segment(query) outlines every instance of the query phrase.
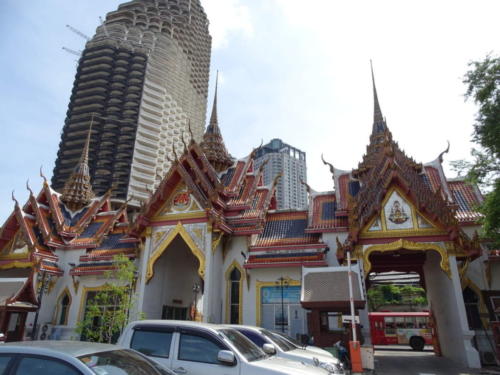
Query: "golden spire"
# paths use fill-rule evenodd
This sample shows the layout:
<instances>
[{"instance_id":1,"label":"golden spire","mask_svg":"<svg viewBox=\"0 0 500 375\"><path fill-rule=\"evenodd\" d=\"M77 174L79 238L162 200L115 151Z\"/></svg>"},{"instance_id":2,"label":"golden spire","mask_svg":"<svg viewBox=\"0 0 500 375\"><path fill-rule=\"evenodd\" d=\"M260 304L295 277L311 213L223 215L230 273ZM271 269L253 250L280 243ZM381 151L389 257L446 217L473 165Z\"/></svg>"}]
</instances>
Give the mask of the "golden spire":
<instances>
[{"instance_id":1,"label":"golden spire","mask_svg":"<svg viewBox=\"0 0 500 375\"><path fill-rule=\"evenodd\" d=\"M210 120L200 145L206 155L207 158L218 173L227 169L233 164L233 161L225 146L218 123L217 112L217 100L218 78L218 73L217 71L216 83L213 106Z\"/></svg>"},{"instance_id":2,"label":"golden spire","mask_svg":"<svg viewBox=\"0 0 500 375\"><path fill-rule=\"evenodd\" d=\"M88 157L90 145L90 139L92 130L93 118L92 114L88 133L81 156L70 177L65 183L61 199L69 209L76 211L89 204L95 195L94 195L90 181L90 176L88 162Z\"/></svg>"}]
</instances>

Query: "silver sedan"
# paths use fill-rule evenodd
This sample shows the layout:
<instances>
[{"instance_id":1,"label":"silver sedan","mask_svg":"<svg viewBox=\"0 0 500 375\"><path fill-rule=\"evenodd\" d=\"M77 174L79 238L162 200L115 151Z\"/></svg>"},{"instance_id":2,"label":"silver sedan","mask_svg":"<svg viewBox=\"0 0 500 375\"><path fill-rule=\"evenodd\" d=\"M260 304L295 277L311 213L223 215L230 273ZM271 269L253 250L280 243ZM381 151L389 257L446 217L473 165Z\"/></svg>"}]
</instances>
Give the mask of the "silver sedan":
<instances>
[{"instance_id":1,"label":"silver sedan","mask_svg":"<svg viewBox=\"0 0 500 375\"><path fill-rule=\"evenodd\" d=\"M24 342L13 342L0 345L0 375L114 375L176 375L140 353L130 349L126 349L113 345L74 341L28 341Z\"/></svg>"}]
</instances>

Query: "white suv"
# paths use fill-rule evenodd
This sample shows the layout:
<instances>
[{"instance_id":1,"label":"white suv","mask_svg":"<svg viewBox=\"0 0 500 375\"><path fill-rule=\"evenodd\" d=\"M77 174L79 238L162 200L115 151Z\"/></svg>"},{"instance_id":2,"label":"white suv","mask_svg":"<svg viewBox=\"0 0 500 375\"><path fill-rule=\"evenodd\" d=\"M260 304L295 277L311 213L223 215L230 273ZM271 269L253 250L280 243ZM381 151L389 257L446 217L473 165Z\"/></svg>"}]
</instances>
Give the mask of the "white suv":
<instances>
[{"instance_id":1,"label":"white suv","mask_svg":"<svg viewBox=\"0 0 500 375\"><path fill-rule=\"evenodd\" d=\"M158 320L145 320L131 323L126 327L119 339L117 344L126 348L132 348L139 351L180 375L297 375L325 375L329 372L322 368L295 361L288 360L274 356L270 357L261 349L236 330L224 326L184 321Z\"/></svg>"},{"instance_id":2,"label":"white suv","mask_svg":"<svg viewBox=\"0 0 500 375\"><path fill-rule=\"evenodd\" d=\"M227 327L234 328L251 340L255 344L263 349L267 354L276 354L276 356L286 359L293 360L324 368L329 372L335 374L344 374L345 372L340 361L329 353L327 354L319 352L316 350L312 351L307 349L307 347L299 347L283 337L279 334L260 327L237 325L227 325Z\"/></svg>"}]
</instances>

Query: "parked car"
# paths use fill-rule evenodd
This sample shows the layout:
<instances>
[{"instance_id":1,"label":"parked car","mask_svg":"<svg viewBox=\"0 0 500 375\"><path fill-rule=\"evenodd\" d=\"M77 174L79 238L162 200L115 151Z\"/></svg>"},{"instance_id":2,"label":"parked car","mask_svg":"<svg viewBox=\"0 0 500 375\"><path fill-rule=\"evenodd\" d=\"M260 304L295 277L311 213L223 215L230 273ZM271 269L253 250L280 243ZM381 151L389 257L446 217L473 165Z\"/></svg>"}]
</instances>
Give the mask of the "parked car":
<instances>
[{"instance_id":1,"label":"parked car","mask_svg":"<svg viewBox=\"0 0 500 375\"><path fill-rule=\"evenodd\" d=\"M324 375L329 372L321 367L267 355L264 351L237 331L225 326L185 321L161 320L145 320L131 323L125 328L118 341L118 345L138 350L178 374L197 375L215 375L219 374L230 375Z\"/></svg>"},{"instance_id":2,"label":"parked car","mask_svg":"<svg viewBox=\"0 0 500 375\"><path fill-rule=\"evenodd\" d=\"M7 375L142 375L176 375L138 352L113 345L74 341L50 341L43 341L10 342L0 346L0 375Z\"/></svg>"},{"instance_id":3,"label":"parked car","mask_svg":"<svg viewBox=\"0 0 500 375\"><path fill-rule=\"evenodd\" d=\"M330 357L334 357L334 355L328 351L319 347L311 345L304 345L293 338L281 332L273 331L272 332L285 340L289 342L297 348L303 349L320 354L321 355Z\"/></svg>"},{"instance_id":4,"label":"parked car","mask_svg":"<svg viewBox=\"0 0 500 375\"><path fill-rule=\"evenodd\" d=\"M299 347L275 333L266 329L259 327L239 325L227 325L237 330L258 346L262 348L266 353L271 354L275 353L278 357L307 363L313 365L318 365L331 373L340 374L344 374L345 371L341 362L329 353L327 355L319 353L316 351L311 351L303 347Z\"/></svg>"}]
</instances>

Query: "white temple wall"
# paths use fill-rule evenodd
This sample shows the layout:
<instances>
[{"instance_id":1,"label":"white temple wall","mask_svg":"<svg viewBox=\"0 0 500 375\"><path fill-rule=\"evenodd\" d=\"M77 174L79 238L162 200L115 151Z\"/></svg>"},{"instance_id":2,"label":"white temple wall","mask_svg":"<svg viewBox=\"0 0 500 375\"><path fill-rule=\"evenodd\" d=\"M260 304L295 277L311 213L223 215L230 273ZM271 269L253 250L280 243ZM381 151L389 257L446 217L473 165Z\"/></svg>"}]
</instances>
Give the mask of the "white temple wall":
<instances>
[{"instance_id":1,"label":"white temple wall","mask_svg":"<svg viewBox=\"0 0 500 375\"><path fill-rule=\"evenodd\" d=\"M207 318L207 322L220 324L224 322L223 313L223 300L225 293L224 274L222 254L223 248L222 242L221 240L212 255L212 272L211 277L212 291L210 299L211 305L210 313Z\"/></svg>"},{"instance_id":2,"label":"white temple wall","mask_svg":"<svg viewBox=\"0 0 500 375\"><path fill-rule=\"evenodd\" d=\"M336 256L337 254L337 243L336 238L338 237L340 244L344 242L348 235L348 232L335 232L331 233L322 233L322 240L329 246L330 250L326 255L326 259L329 266L339 266L339 264Z\"/></svg>"},{"instance_id":3,"label":"white temple wall","mask_svg":"<svg viewBox=\"0 0 500 375\"><path fill-rule=\"evenodd\" d=\"M472 347L471 342L474 332L469 330L465 310L457 266L455 257L451 256L449 258L451 274L451 280L448 276L440 267L441 256L437 253L433 251L429 251L424 266L424 271L427 294L430 304L436 320L439 340L443 355L457 362L469 367L476 368L480 368L479 356L478 352Z\"/></svg>"}]
</instances>

